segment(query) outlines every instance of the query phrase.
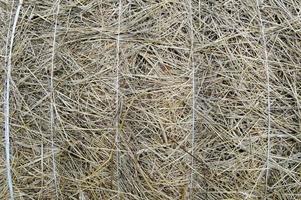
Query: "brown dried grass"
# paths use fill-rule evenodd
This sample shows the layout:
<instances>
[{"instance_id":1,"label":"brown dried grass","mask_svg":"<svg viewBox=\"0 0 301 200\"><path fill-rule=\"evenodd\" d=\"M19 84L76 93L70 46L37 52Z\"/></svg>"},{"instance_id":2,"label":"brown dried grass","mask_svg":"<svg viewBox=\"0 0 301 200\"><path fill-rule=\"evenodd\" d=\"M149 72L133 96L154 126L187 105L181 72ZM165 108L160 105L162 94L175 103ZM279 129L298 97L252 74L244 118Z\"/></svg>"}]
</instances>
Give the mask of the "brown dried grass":
<instances>
[{"instance_id":1,"label":"brown dried grass","mask_svg":"<svg viewBox=\"0 0 301 200\"><path fill-rule=\"evenodd\" d=\"M300 2L295 0L257 1L166 0L162 1L144 0L74 0L48 1L24 0L14 36L10 33L18 2L0 0L1 56L2 86L0 90L2 100L7 71L6 57L7 33L14 38L10 96L10 161L15 199L237 199L299 199L301 195L300 141L301 137L300 104L301 81ZM4 140L1 150L0 171L0 198L5 199L10 198L6 174ZM3 112L0 121L4 124Z\"/></svg>"}]
</instances>

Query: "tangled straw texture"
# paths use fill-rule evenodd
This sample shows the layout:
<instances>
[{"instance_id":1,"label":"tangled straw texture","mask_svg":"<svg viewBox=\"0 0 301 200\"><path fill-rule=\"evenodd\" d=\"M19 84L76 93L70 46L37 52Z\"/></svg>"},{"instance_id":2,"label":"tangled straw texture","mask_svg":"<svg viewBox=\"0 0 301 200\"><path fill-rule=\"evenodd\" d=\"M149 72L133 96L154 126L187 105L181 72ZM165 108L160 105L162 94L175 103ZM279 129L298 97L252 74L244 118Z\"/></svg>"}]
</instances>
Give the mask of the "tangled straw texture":
<instances>
[{"instance_id":1,"label":"tangled straw texture","mask_svg":"<svg viewBox=\"0 0 301 200\"><path fill-rule=\"evenodd\" d=\"M77 0L25 0L20 8L14 33L14 20L19 7L18 1L0 0L1 96L3 101L9 72L7 61L11 58L11 73L9 103L1 101L1 107L9 106L10 112L1 113L0 123L5 125L9 116L9 137L3 133L0 163L0 199L66 199L127 199L132 200L153 199L188 200L251 199L288 200L301 199L301 34L301 1L293 0ZM13 190L10 188L7 161L11 172ZM13 50L8 54L7 47Z\"/></svg>"}]
</instances>

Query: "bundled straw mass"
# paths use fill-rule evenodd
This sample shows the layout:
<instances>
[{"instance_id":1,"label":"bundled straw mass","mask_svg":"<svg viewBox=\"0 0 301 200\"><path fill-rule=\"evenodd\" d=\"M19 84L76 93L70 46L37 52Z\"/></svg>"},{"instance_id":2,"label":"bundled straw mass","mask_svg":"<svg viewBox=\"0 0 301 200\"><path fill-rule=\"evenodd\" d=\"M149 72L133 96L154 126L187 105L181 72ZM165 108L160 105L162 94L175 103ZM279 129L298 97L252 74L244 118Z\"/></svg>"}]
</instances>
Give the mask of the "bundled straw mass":
<instances>
[{"instance_id":1,"label":"bundled straw mass","mask_svg":"<svg viewBox=\"0 0 301 200\"><path fill-rule=\"evenodd\" d=\"M0 20L1 112L0 120L3 125L3 137L0 153L0 199L117 199L140 200L144 199L215 200L225 199L232 200L249 199L290 200L301 199L301 56L301 1L292 0L86 0L0 0Z\"/></svg>"}]
</instances>

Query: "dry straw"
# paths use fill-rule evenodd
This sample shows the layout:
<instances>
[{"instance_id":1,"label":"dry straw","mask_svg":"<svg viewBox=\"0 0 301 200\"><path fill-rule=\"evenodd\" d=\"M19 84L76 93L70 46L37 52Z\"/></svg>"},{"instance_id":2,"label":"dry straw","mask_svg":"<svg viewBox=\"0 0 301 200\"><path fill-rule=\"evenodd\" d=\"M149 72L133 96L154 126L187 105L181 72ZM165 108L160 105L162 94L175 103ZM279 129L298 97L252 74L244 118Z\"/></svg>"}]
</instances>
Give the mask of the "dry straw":
<instances>
[{"instance_id":1,"label":"dry straw","mask_svg":"<svg viewBox=\"0 0 301 200\"><path fill-rule=\"evenodd\" d=\"M203 200L224 199L300 199L301 189L300 153L301 149L300 119L301 67L300 21L301 3L295 0L279 1L227 1L167 0L163 1L139 0L79 0L69 1L27 0L23 2L0 1L0 33L2 77L1 97L5 100L0 104L4 109L0 119L4 128L0 164L0 198L5 199L137 199Z\"/></svg>"}]
</instances>

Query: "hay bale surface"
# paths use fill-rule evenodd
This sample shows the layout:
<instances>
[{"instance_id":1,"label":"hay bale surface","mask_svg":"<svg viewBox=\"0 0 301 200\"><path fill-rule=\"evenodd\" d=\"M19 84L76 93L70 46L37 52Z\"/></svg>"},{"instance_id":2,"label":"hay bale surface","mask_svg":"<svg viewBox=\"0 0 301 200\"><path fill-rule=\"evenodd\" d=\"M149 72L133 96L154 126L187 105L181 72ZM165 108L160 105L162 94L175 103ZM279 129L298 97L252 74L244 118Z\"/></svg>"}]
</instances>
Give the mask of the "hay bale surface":
<instances>
[{"instance_id":1,"label":"hay bale surface","mask_svg":"<svg viewBox=\"0 0 301 200\"><path fill-rule=\"evenodd\" d=\"M300 124L301 112L300 103L301 83L300 2L293 0L282 1L170 0L159 1L145 0L68 0L52 1L42 0L6 1L0 1L1 95L1 107L9 106L10 112L1 111L0 123L10 127L9 137L3 137L0 162L0 198L7 199L13 195L15 199L187 199L284 199L299 199L301 192L301 176L300 159L301 143ZM9 102L5 102L7 75L11 75ZM13 191L9 189L8 169L12 174ZM13 69L9 73L9 60ZM6 150L8 138L10 152ZM5 155L9 155L9 166ZM4 122L9 117L9 124ZM13 38L13 46L9 45Z\"/></svg>"}]
</instances>

